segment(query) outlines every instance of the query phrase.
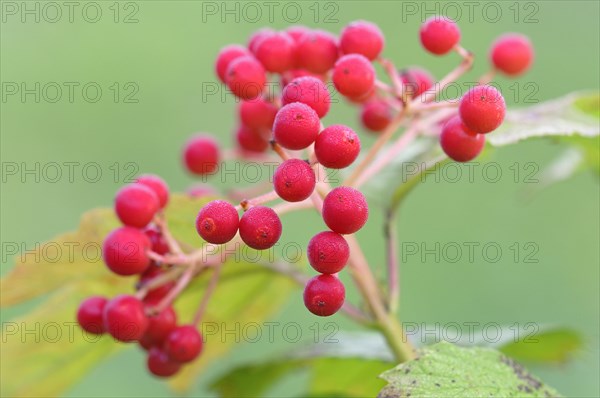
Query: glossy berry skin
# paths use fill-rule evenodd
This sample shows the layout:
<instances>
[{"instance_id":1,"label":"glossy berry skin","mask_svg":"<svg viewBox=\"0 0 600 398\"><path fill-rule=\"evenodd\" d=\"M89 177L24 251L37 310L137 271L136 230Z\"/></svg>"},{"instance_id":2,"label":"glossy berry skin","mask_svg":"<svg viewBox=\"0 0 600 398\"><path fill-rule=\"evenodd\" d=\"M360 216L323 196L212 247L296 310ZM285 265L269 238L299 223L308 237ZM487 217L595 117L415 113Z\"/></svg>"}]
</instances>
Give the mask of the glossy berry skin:
<instances>
[{"instance_id":1,"label":"glossy berry skin","mask_svg":"<svg viewBox=\"0 0 600 398\"><path fill-rule=\"evenodd\" d=\"M117 193L115 199L115 211L118 217L124 225L140 228L144 227L152 220L159 209L159 199L153 190L146 185L138 184L128 184L120 189Z\"/></svg>"},{"instance_id":2,"label":"glossy berry skin","mask_svg":"<svg viewBox=\"0 0 600 398\"><path fill-rule=\"evenodd\" d=\"M443 16L434 16L429 18L421 25L420 32L420 39L423 46L426 50L435 55L443 55L449 52L453 47L459 43L461 35L460 30L455 22Z\"/></svg>"},{"instance_id":3,"label":"glossy berry skin","mask_svg":"<svg viewBox=\"0 0 600 398\"><path fill-rule=\"evenodd\" d=\"M164 237L158 228L154 227L147 227L144 232L150 241L152 251L158 254L163 255L167 254L169 251L169 247Z\"/></svg>"},{"instance_id":4,"label":"glossy berry skin","mask_svg":"<svg viewBox=\"0 0 600 398\"><path fill-rule=\"evenodd\" d=\"M503 96L495 87L487 85L481 85L472 88L464 94L460 101L459 110L460 117L467 128L472 131L479 134L485 134L494 130L500 126L504 118L506 110L506 106Z\"/></svg>"},{"instance_id":5,"label":"glossy berry skin","mask_svg":"<svg viewBox=\"0 0 600 398\"><path fill-rule=\"evenodd\" d=\"M355 21L346 26L343 30L340 37L340 48L343 54L360 54L372 61L379 56L384 46L384 36L380 29L373 23L366 21Z\"/></svg>"},{"instance_id":6,"label":"glossy berry skin","mask_svg":"<svg viewBox=\"0 0 600 398\"><path fill-rule=\"evenodd\" d=\"M318 316L330 316L336 313L342 306L345 300L345 287L337 277L332 275L323 274L312 278L306 284L303 296L306 308L312 313Z\"/></svg>"},{"instance_id":7,"label":"glossy berry skin","mask_svg":"<svg viewBox=\"0 0 600 398\"><path fill-rule=\"evenodd\" d=\"M262 98L258 98L250 101L242 101L239 107L240 122L247 127L254 130L271 129L277 112L278 108L270 102L265 100Z\"/></svg>"},{"instance_id":8,"label":"glossy berry skin","mask_svg":"<svg viewBox=\"0 0 600 398\"><path fill-rule=\"evenodd\" d=\"M250 56L244 56L234 59L228 66L225 77L227 86L235 96L244 100L251 100L257 98L261 95L266 83L266 73L264 67L254 58Z\"/></svg>"},{"instance_id":9,"label":"glossy berry skin","mask_svg":"<svg viewBox=\"0 0 600 398\"><path fill-rule=\"evenodd\" d=\"M500 36L492 45L490 53L490 60L496 69L509 76L517 76L523 74L530 66L534 57L533 47L530 41L526 36L520 34L513 33Z\"/></svg>"},{"instance_id":10,"label":"glossy berry skin","mask_svg":"<svg viewBox=\"0 0 600 398\"><path fill-rule=\"evenodd\" d=\"M289 202L298 202L308 198L314 190L316 183L316 177L314 172L308 162L298 159L289 159L280 164L275 171L273 175L274 191L283 199Z\"/></svg>"},{"instance_id":11,"label":"glossy berry skin","mask_svg":"<svg viewBox=\"0 0 600 398\"><path fill-rule=\"evenodd\" d=\"M271 208L263 206L255 206L247 210L240 219L239 230L241 239L250 247L257 250L264 250L273 246L280 238L282 231L282 225L278 215Z\"/></svg>"},{"instance_id":12,"label":"glossy berry skin","mask_svg":"<svg viewBox=\"0 0 600 398\"><path fill-rule=\"evenodd\" d=\"M250 129L250 128L244 125L240 125L236 132L236 139L238 146L243 152L254 153L261 153L266 151L269 146L269 142L265 139L262 136L258 131Z\"/></svg>"},{"instance_id":13,"label":"glossy berry skin","mask_svg":"<svg viewBox=\"0 0 600 398\"><path fill-rule=\"evenodd\" d=\"M198 357L202 350L203 344L201 335L193 325L185 325L177 327L170 332L165 341L164 350L170 360L181 363L189 362Z\"/></svg>"},{"instance_id":14,"label":"glossy berry skin","mask_svg":"<svg viewBox=\"0 0 600 398\"><path fill-rule=\"evenodd\" d=\"M175 285L175 281L170 281L172 282L168 282L148 291L143 301L147 303L155 302L165 297L169 292ZM137 287L139 288L150 281L154 278L159 276L165 272L161 267L155 265L151 265L145 272L141 274Z\"/></svg>"},{"instance_id":15,"label":"glossy berry skin","mask_svg":"<svg viewBox=\"0 0 600 398\"><path fill-rule=\"evenodd\" d=\"M148 316L148 326L142 340L154 346L161 346L171 331L175 329L177 325L177 317L173 308L170 305L158 314L152 316ZM148 302L153 306L158 304L158 301Z\"/></svg>"},{"instance_id":16,"label":"glossy berry skin","mask_svg":"<svg viewBox=\"0 0 600 398\"><path fill-rule=\"evenodd\" d=\"M234 44L223 47L218 54L216 59L215 66L215 72L222 83L225 83L225 78L227 69L230 63L235 59L249 54L248 50L244 47L240 45Z\"/></svg>"},{"instance_id":17,"label":"glossy berry skin","mask_svg":"<svg viewBox=\"0 0 600 398\"><path fill-rule=\"evenodd\" d=\"M329 168L340 169L348 166L353 163L360 153L361 144L358 136L353 130L346 126L342 125L331 125L323 130L316 139L314 148L317 159L322 165Z\"/></svg>"},{"instance_id":18,"label":"glossy berry skin","mask_svg":"<svg viewBox=\"0 0 600 398\"><path fill-rule=\"evenodd\" d=\"M139 340L145 333L149 323L142 302L133 296L127 295L118 295L107 303L104 309L103 316L105 330L109 333L116 339L123 342L127 342Z\"/></svg>"},{"instance_id":19,"label":"glossy berry skin","mask_svg":"<svg viewBox=\"0 0 600 398\"><path fill-rule=\"evenodd\" d=\"M310 265L318 272L325 274L334 274L340 272L345 266L348 261L350 253L349 246L344 237L337 233L330 231L326 231L316 234L309 242L307 248L307 255Z\"/></svg>"},{"instance_id":20,"label":"glossy berry skin","mask_svg":"<svg viewBox=\"0 0 600 398\"><path fill-rule=\"evenodd\" d=\"M178 372L181 367L181 363L177 362L171 360L165 352L161 348L157 347L152 347L148 353L147 362L147 367L151 374L158 377L168 377L172 376Z\"/></svg>"},{"instance_id":21,"label":"glossy berry skin","mask_svg":"<svg viewBox=\"0 0 600 398\"><path fill-rule=\"evenodd\" d=\"M485 144L485 136L482 134L477 134L472 132L464 125L459 116L455 116L446 123L443 128L440 137L440 144L445 153L451 158L458 162L467 162L472 160L477 157L482 150Z\"/></svg>"},{"instance_id":22,"label":"glossy berry skin","mask_svg":"<svg viewBox=\"0 0 600 398\"><path fill-rule=\"evenodd\" d=\"M212 174L217 170L220 157L220 153L218 144L216 140L209 136L201 134L197 134L192 137L185 145L183 152L183 160L187 170L192 174L201 175Z\"/></svg>"},{"instance_id":23,"label":"glossy berry skin","mask_svg":"<svg viewBox=\"0 0 600 398\"><path fill-rule=\"evenodd\" d=\"M221 200L215 200L207 204L200 210L196 219L196 229L199 235L207 242L215 244L222 244L231 240L237 234L239 223L239 216L235 207L228 202Z\"/></svg>"},{"instance_id":24,"label":"glossy berry skin","mask_svg":"<svg viewBox=\"0 0 600 398\"><path fill-rule=\"evenodd\" d=\"M159 208L164 208L168 202L169 198L169 187L163 179L156 175L146 174L141 176L136 179L136 183L144 185L151 189L156 195L159 201Z\"/></svg>"},{"instance_id":25,"label":"glossy berry skin","mask_svg":"<svg viewBox=\"0 0 600 398\"><path fill-rule=\"evenodd\" d=\"M393 116L393 109L383 100L376 99L367 102L362 106L361 115L361 121L363 126L368 130L372 132L381 132L391 123Z\"/></svg>"},{"instance_id":26,"label":"glossy berry skin","mask_svg":"<svg viewBox=\"0 0 600 398\"><path fill-rule=\"evenodd\" d=\"M100 335L104 333L103 314L104 308L108 301L106 298L99 296L93 296L84 300L80 305L77 312L77 321L82 329L89 333Z\"/></svg>"},{"instance_id":27,"label":"glossy berry skin","mask_svg":"<svg viewBox=\"0 0 600 398\"><path fill-rule=\"evenodd\" d=\"M150 240L144 232L138 229L124 226L114 230L104 239L102 251L104 261L109 269L116 274L125 276L130 275L139 274L145 271L151 263L147 253L151 248L151 244Z\"/></svg>"},{"instance_id":28,"label":"glossy berry skin","mask_svg":"<svg viewBox=\"0 0 600 398\"><path fill-rule=\"evenodd\" d=\"M255 56L268 72L281 73L294 67L296 60L296 45L293 39L283 32L275 32L270 34L266 34L256 45Z\"/></svg>"},{"instance_id":29,"label":"glossy berry skin","mask_svg":"<svg viewBox=\"0 0 600 398\"><path fill-rule=\"evenodd\" d=\"M347 97L354 98L363 96L368 93L373 89L375 81L375 71L370 61L362 55L356 54L349 54L341 57L336 63L333 72L332 79L336 89L343 95Z\"/></svg>"},{"instance_id":30,"label":"glossy berry skin","mask_svg":"<svg viewBox=\"0 0 600 398\"><path fill-rule=\"evenodd\" d=\"M324 199L322 213L323 219L328 227L333 231L342 234L349 234L354 233L363 227L368 218L368 206L366 200L361 192L350 187L342 186L333 189Z\"/></svg>"},{"instance_id":31,"label":"glossy berry skin","mask_svg":"<svg viewBox=\"0 0 600 398\"><path fill-rule=\"evenodd\" d=\"M417 97L429 89L433 86L434 80L430 73L423 69L415 67L402 71L400 77L406 91L411 98Z\"/></svg>"},{"instance_id":32,"label":"glossy berry skin","mask_svg":"<svg viewBox=\"0 0 600 398\"><path fill-rule=\"evenodd\" d=\"M312 108L305 104L299 102L295 102L283 106L278 112L274 121L273 130L274 139L283 147L292 150L298 150L306 148L316 140L320 127L320 121L318 115Z\"/></svg>"},{"instance_id":33,"label":"glossy berry skin","mask_svg":"<svg viewBox=\"0 0 600 398\"><path fill-rule=\"evenodd\" d=\"M297 44L297 54L299 67L307 70L312 73L323 74L330 70L334 65L338 57L338 48L336 38L328 32L320 30L315 30L305 35Z\"/></svg>"},{"instance_id":34,"label":"glossy berry skin","mask_svg":"<svg viewBox=\"0 0 600 398\"><path fill-rule=\"evenodd\" d=\"M284 87L281 98L283 106L295 102L304 103L313 109L317 114L319 118L323 118L329 112L331 100L329 92L322 80L311 76L307 76L294 79Z\"/></svg>"}]
</instances>

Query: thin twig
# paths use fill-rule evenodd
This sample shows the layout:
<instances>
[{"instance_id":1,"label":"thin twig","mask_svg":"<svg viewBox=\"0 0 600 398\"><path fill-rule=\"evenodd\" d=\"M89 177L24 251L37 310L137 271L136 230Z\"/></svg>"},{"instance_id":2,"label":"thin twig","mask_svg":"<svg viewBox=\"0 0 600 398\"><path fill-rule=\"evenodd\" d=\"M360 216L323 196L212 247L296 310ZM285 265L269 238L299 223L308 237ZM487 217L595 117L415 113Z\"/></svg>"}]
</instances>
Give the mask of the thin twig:
<instances>
[{"instance_id":1,"label":"thin twig","mask_svg":"<svg viewBox=\"0 0 600 398\"><path fill-rule=\"evenodd\" d=\"M398 256L397 235L394 223L394 215L392 211L388 211L386 217L384 228L386 242L388 281L388 306L390 314L394 314L397 312L399 303L400 293L399 266L400 267Z\"/></svg>"},{"instance_id":2,"label":"thin twig","mask_svg":"<svg viewBox=\"0 0 600 398\"><path fill-rule=\"evenodd\" d=\"M193 324L195 325L199 324L206 310L211 297L215 290L217 286L223 264L224 263L220 263L214 267L213 273L205 291L202 300L193 320Z\"/></svg>"}]
</instances>

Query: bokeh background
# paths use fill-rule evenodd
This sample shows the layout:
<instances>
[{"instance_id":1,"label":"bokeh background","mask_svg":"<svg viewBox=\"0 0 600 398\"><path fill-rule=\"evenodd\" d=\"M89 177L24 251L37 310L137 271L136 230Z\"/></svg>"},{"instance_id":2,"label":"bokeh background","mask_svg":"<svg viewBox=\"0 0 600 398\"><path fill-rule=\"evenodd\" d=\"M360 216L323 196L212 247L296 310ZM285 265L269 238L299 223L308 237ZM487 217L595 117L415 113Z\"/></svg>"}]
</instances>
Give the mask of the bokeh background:
<instances>
[{"instance_id":1,"label":"bokeh background","mask_svg":"<svg viewBox=\"0 0 600 398\"><path fill-rule=\"evenodd\" d=\"M180 149L191 132L212 132L223 145L230 145L236 121L234 98L206 95L207 84L214 88L213 59L222 45L245 42L250 33L263 26L282 28L297 23L338 33L345 24L358 18L377 22L387 37L384 55L401 66L423 65L439 78L457 64L458 56L432 57L420 47L417 34L424 12L445 12L450 16L458 15L463 45L477 55L475 69L464 79L471 82L487 69L487 50L494 37L506 31L520 31L532 37L537 56L531 71L517 82L499 79L509 106L527 106L527 100L543 101L577 90L599 88L599 2L569 1L475 3L471 16L464 2L345 1L341 2L276 2L272 19L263 1L248 9L246 2L152 1L115 2L98 0L92 8L79 1L71 20L64 6L61 19L43 2L3 2L0 47L2 94L0 122L2 161L44 166L50 162L98 163L104 175L96 182L86 182L78 167L71 182L65 173L57 182L3 174L1 197L1 240L31 246L77 227L81 214L90 208L110 206L115 192L131 170L126 167L131 162L140 171L163 175L174 191L183 191L195 180L183 171L179 158ZM584 173L546 189L537 189L510 174L510 165L532 162L543 168L563 149L549 140L533 140L492 152L486 161L496 161L506 175L498 183L488 183L476 172L474 184L464 177L457 183L430 180L412 193L400 213L399 229L402 240L414 242L497 242L506 252L498 262L437 262L413 256L402 266L402 320L419 323L475 322L524 325L529 322L568 326L582 332L586 344L571 362L560 366L532 366L531 370L567 396L599 396L599 188L596 174ZM140 350L129 349L104 362L68 392L66 396L162 396L171 394L166 384L147 375ZM290 343L276 340L275 344L241 344L234 354L211 367L198 380L192 392L196 396L210 395L206 384L234 364L255 359L267 352L292 348ZM366 228L357 235L366 243L368 258L381 272L384 259L381 231L382 212L375 209ZM316 215L286 215L284 240L304 242L321 227ZM58 102L6 94L9 87L24 82L28 84L56 82L64 88ZM306 331L316 320L303 308L300 289L275 320L300 322ZM362 131L354 108L340 100L325 119L324 124L345 123ZM507 247L514 243L534 242L539 248L537 264L514 261ZM103 89L98 102L86 101L81 88L92 81ZM33 307L35 302L2 311L4 323ZM63 82L79 83L70 102ZM2 255L3 275L13 266L13 257ZM40 20L23 12L24 7L40 7ZM340 315L332 320L345 328L354 327ZM302 385L301 373L285 385ZM272 394L286 394L294 389L289 386ZM373 140L363 132L364 142ZM120 172L115 181L115 163ZM257 19L255 8L263 13Z\"/></svg>"}]
</instances>

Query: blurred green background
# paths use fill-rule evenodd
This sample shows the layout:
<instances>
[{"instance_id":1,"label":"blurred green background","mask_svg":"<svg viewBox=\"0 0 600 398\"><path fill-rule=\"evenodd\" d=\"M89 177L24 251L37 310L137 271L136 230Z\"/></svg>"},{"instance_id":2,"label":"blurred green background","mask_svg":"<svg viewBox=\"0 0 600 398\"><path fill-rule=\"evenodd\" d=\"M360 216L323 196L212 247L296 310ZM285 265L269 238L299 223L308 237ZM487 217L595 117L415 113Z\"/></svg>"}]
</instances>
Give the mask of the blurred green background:
<instances>
[{"instance_id":1,"label":"blurred green background","mask_svg":"<svg viewBox=\"0 0 600 398\"><path fill-rule=\"evenodd\" d=\"M175 192L185 190L194 180L180 166L179 151L189 134L199 131L212 132L224 145L230 144L236 121L234 99L203 95L203 87L214 84L213 59L222 45L245 42L251 32L263 26L279 28L298 23L335 32L351 20L366 19L377 23L386 35L385 55L400 66L423 65L439 78L457 64L457 56L433 57L421 49L417 36L422 11L462 12L458 22L463 34L462 44L477 55L474 70L464 79L471 82L486 70L489 43L505 31L519 31L531 36L537 54L533 69L517 82L499 79L509 106L524 106L527 98L542 101L580 89L599 89L599 3L594 1L566 1L477 3L470 16L466 3L377 1L313 2L275 2L272 20L264 3L174 1L96 2L93 7L78 1L71 20L64 5L61 19L41 2L3 2L0 46L2 93L0 122L2 163L1 242L16 242L29 248L77 225L81 214L91 208L111 205L113 195L131 170L126 167L130 161L141 171L163 175ZM533 366L531 370L567 396L599 396L599 207L598 177L588 173L528 196L528 184L513 182L510 165L532 162L543 167L561 152L561 148L548 140L533 140L492 153L488 161L497 161L505 175L498 183L488 183L476 172L474 184L463 178L457 183L428 181L411 195L400 212L399 237L408 242L498 242L506 252L498 263L425 261L414 255L402 267L401 317L404 321L422 323L474 322L524 325L529 322L569 326L583 333L586 348L565 366ZM158 396L171 394L165 384L146 375L141 352L132 348L105 362L69 392L69 396ZM278 340L273 344L245 344L203 374L192 392L196 396L208 394L207 385L211 378L237 363L261 357L266 352L287 350L295 345ZM384 258L381 234L382 213L375 208L366 228L357 235L366 244L368 257L381 276ZM50 182L54 174L36 181L34 175L7 175L5 168L11 162L41 169L48 163L80 162L70 182L65 168L57 182ZM322 227L315 214L285 216L283 241L305 242ZM306 332L315 321L302 306L300 290L276 320L300 322ZM63 88L62 97L54 104L52 86L37 104L33 95L9 95L9 90L25 82L29 88L55 81ZM360 130L355 109L341 100L324 120L324 124L345 123ZM539 263L529 264L514 260L508 247L515 242L537 244ZM84 181L81 166L95 161L103 175L95 182ZM96 103L85 100L82 87L92 81L102 88L102 96ZM2 312L3 323L31 307L27 305ZM40 20L23 13L23 7L35 8L40 6ZM2 275L10 269L14 259L2 255ZM64 82L78 83L71 103ZM333 322L352 327L342 316L335 316ZM302 374L289 383L301 386ZM115 162L120 172L115 181ZM254 19L256 8L263 16ZM94 97L93 86L86 94ZM287 389L272 394L287 394Z\"/></svg>"}]
</instances>

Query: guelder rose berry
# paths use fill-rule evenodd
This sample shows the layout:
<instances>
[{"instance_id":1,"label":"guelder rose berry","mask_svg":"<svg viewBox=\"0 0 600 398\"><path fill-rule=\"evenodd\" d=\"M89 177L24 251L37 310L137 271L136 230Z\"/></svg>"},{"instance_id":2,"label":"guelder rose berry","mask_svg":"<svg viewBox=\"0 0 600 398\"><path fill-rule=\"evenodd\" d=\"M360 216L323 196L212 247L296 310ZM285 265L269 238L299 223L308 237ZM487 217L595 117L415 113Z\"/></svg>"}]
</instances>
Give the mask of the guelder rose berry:
<instances>
[{"instance_id":1,"label":"guelder rose berry","mask_svg":"<svg viewBox=\"0 0 600 398\"><path fill-rule=\"evenodd\" d=\"M123 224L138 228L142 228L152 221L160 206L158 198L154 190L145 185L139 184L128 184L120 189L117 193L115 199L115 212Z\"/></svg>"},{"instance_id":2,"label":"guelder rose berry","mask_svg":"<svg viewBox=\"0 0 600 398\"><path fill-rule=\"evenodd\" d=\"M324 129L317 137L314 148L317 159L324 166L330 168L339 169L344 168L352 164L359 154L361 146L359 136L350 128L343 125L333 125Z\"/></svg>"},{"instance_id":3,"label":"guelder rose berry","mask_svg":"<svg viewBox=\"0 0 600 398\"><path fill-rule=\"evenodd\" d=\"M226 73L226 84L233 94L244 100L251 100L260 96L266 83L266 73L264 67L254 58L250 56L243 56L235 59L229 64Z\"/></svg>"},{"instance_id":4,"label":"guelder rose berry","mask_svg":"<svg viewBox=\"0 0 600 398\"><path fill-rule=\"evenodd\" d=\"M90 333L99 335L104 333L103 314L104 307L108 301L106 298L99 296L93 296L84 300L80 305L77 312L77 320L81 328Z\"/></svg>"},{"instance_id":5,"label":"guelder rose berry","mask_svg":"<svg viewBox=\"0 0 600 398\"><path fill-rule=\"evenodd\" d=\"M277 113L273 127L274 138L279 144L285 148L293 150L298 150L306 148L315 141L320 129L320 121L318 115L312 108L305 104L299 102L295 102L283 106Z\"/></svg>"},{"instance_id":6,"label":"guelder rose berry","mask_svg":"<svg viewBox=\"0 0 600 398\"><path fill-rule=\"evenodd\" d=\"M363 126L367 129L373 132L381 132L391 123L393 116L393 110L385 100L376 99L367 102L362 106L361 115L361 121Z\"/></svg>"},{"instance_id":7,"label":"guelder rose berry","mask_svg":"<svg viewBox=\"0 0 600 398\"><path fill-rule=\"evenodd\" d=\"M220 80L221 82L225 83L225 78L227 69L230 63L235 59L249 54L247 49L241 45L233 44L234 45L229 45L221 49L217 56L215 64L215 72Z\"/></svg>"},{"instance_id":8,"label":"guelder rose berry","mask_svg":"<svg viewBox=\"0 0 600 398\"><path fill-rule=\"evenodd\" d=\"M375 71L370 61L360 54L351 54L343 56L336 62L333 73L332 78L335 87L342 95L353 98L360 97L368 93L373 89L375 82Z\"/></svg>"},{"instance_id":9,"label":"guelder rose berry","mask_svg":"<svg viewBox=\"0 0 600 398\"><path fill-rule=\"evenodd\" d=\"M429 72L421 68L412 67L401 72L401 79L405 89L409 96L413 98L418 96L432 87L434 81L433 77L429 73Z\"/></svg>"},{"instance_id":10,"label":"guelder rose berry","mask_svg":"<svg viewBox=\"0 0 600 398\"><path fill-rule=\"evenodd\" d=\"M170 306L155 315L148 317L148 326L142 339L147 344L154 346L161 346L171 331L175 329L177 321L177 317L173 308ZM159 301L152 301L151 305L157 305Z\"/></svg>"},{"instance_id":11,"label":"guelder rose berry","mask_svg":"<svg viewBox=\"0 0 600 398\"><path fill-rule=\"evenodd\" d=\"M236 234L238 230L239 220L239 216L237 211L234 206L227 202L222 200L214 200L203 207L198 214L196 221L196 230L201 237L208 242L214 244L222 244L231 240Z\"/></svg>"},{"instance_id":12,"label":"guelder rose berry","mask_svg":"<svg viewBox=\"0 0 600 398\"><path fill-rule=\"evenodd\" d=\"M148 319L145 314L144 306L140 300L133 296L127 295L119 295L108 302L104 308L103 317L105 330L109 333L116 339L123 342L128 342L138 340L143 336L148 326Z\"/></svg>"},{"instance_id":13,"label":"guelder rose berry","mask_svg":"<svg viewBox=\"0 0 600 398\"><path fill-rule=\"evenodd\" d=\"M177 362L171 360L168 356L161 348L157 347L152 347L148 353L147 362L147 367L150 372L155 376L160 377L168 377L172 376L178 372L181 367L181 363Z\"/></svg>"},{"instance_id":14,"label":"guelder rose berry","mask_svg":"<svg viewBox=\"0 0 600 398\"><path fill-rule=\"evenodd\" d=\"M277 107L270 102L265 100L262 98L258 98L250 101L243 101L240 103L239 110L240 119L243 124L252 130L271 129L277 112Z\"/></svg>"},{"instance_id":15,"label":"guelder rose berry","mask_svg":"<svg viewBox=\"0 0 600 398\"><path fill-rule=\"evenodd\" d=\"M349 234L354 233L363 227L368 218L368 206L366 200L361 192L350 187L341 186L333 189L325 198L323 202L322 216L325 223L331 230L340 234Z\"/></svg>"},{"instance_id":16,"label":"guelder rose berry","mask_svg":"<svg viewBox=\"0 0 600 398\"><path fill-rule=\"evenodd\" d=\"M298 159L289 159L280 164L274 172L273 177L274 188L277 194L283 199L289 202L297 202L308 198L314 190L316 183L316 177L314 172L308 162Z\"/></svg>"},{"instance_id":17,"label":"guelder rose berry","mask_svg":"<svg viewBox=\"0 0 600 398\"><path fill-rule=\"evenodd\" d=\"M295 102L303 103L311 107L317 114L319 118L323 118L329 111L331 101L329 92L322 80L311 76L307 76L294 79L290 83L286 85L282 92L281 100L283 105L286 105Z\"/></svg>"},{"instance_id":18,"label":"guelder rose berry","mask_svg":"<svg viewBox=\"0 0 600 398\"><path fill-rule=\"evenodd\" d=\"M312 313L319 316L330 316L336 313L343 305L345 298L345 287L337 277L332 275L323 274L312 278L306 284L303 297L306 308Z\"/></svg>"},{"instance_id":19,"label":"guelder rose berry","mask_svg":"<svg viewBox=\"0 0 600 398\"><path fill-rule=\"evenodd\" d=\"M477 157L482 150L485 144L485 136L482 134L477 134L469 130L463 123L459 116L454 116L443 127L440 137L440 143L442 148L447 155L454 160L460 162L466 162L472 160Z\"/></svg>"},{"instance_id":20,"label":"guelder rose berry","mask_svg":"<svg viewBox=\"0 0 600 398\"><path fill-rule=\"evenodd\" d=\"M159 300L165 297L175 285L175 281L171 281L163 284L147 291L146 295L143 301L146 302L154 302ZM138 283L138 287L142 287L147 283L154 278L159 276L165 272L161 267L154 265L150 265L141 275Z\"/></svg>"},{"instance_id":21,"label":"guelder rose berry","mask_svg":"<svg viewBox=\"0 0 600 398\"><path fill-rule=\"evenodd\" d=\"M343 30L340 37L340 49L345 54L350 54L354 53L363 55L370 60L373 60L378 57L382 50L384 45L384 38L383 34L377 25L367 21L355 21L346 26Z\"/></svg>"},{"instance_id":22,"label":"guelder rose berry","mask_svg":"<svg viewBox=\"0 0 600 398\"><path fill-rule=\"evenodd\" d=\"M485 85L481 85L472 88L461 98L459 108L459 114L465 126L475 133L484 134L491 132L500 126L505 116L506 107L504 99L500 92L494 86Z\"/></svg>"},{"instance_id":23,"label":"guelder rose berry","mask_svg":"<svg viewBox=\"0 0 600 398\"><path fill-rule=\"evenodd\" d=\"M145 174L140 176L136 179L136 183L144 185L151 189L156 195L159 201L159 206L161 209L165 207L168 202L169 196L169 187L163 179L156 175L149 174Z\"/></svg>"},{"instance_id":24,"label":"guelder rose berry","mask_svg":"<svg viewBox=\"0 0 600 398\"><path fill-rule=\"evenodd\" d=\"M248 127L244 125L240 125L236 132L236 140L239 148L243 151L251 153L261 153L267 150L269 146L269 142L265 139L263 137L259 131L253 130Z\"/></svg>"},{"instance_id":25,"label":"guelder rose berry","mask_svg":"<svg viewBox=\"0 0 600 398\"><path fill-rule=\"evenodd\" d=\"M528 37L520 34L512 33L500 36L492 45L490 53L490 59L495 68L507 75L512 76L516 76L525 72L530 66L534 57L533 47Z\"/></svg>"},{"instance_id":26,"label":"guelder rose berry","mask_svg":"<svg viewBox=\"0 0 600 398\"><path fill-rule=\"evenodd\" d=\"M250 247L259 250L264 250L273 246L280 238L282 231L282 225L278 215L271 208L263 206L256 206L249 209L244 213L240 220L239 227L240 238Z\"/></svg>"},{"instance_id":27,"label":"guelder rose berry","mask_svg":"<svg viewBox=\"0 0 600 398\"><path fill-rule=\"evenodd\" d=\"M214 173L217 169L220 156L219 147L217 143L212 137L206 135L198 134L192 137L185 145L183 152L183 161L188 171L194 174L203 175Z\"/></svg>"},{"instance_id":28,"label":"guelder rose berry","mask_svg":"<svg viewBox=\"0 0 600 398\"><path fill-rule=\"evenodd\" d=\"M248 41L247 46L251 53L255 54L259 43L266 37L276 32L270 28L261 28L253 33L250 37Z\"/></svg>"},{"instance_id":29,"label":"guelder rose berry","mask_svg":"<svg viewBox=\"0 0 600 398\"><path fill-rule=\"evenodd\" d=\"M266 34L256 45L255 50L256 57L268 72L280 73L293 68L296 60L296 45L292 38L283 32L275 32L270 34Z\"/></svg>"},{"instance_id":30,"label":"guelder rose berry","mask_svg":"<svg viewBox=\"0 0 600 398\"><path fill-rule=\"evenodd\" d=\"M153 227L148 227L143 231L149 239L151 244L151 249L152 251L161 255L167 254L169 251L169 247L164 237L158 228L151 226Z\"/></svg>"},{"instance_id":31,"label":"guelder rose berry","mask_svg":"<svg viewBox=\"0 0 600 398\"><path fill-rule=\"evenodd\" d=\"M193 325L182 325L184 326L179 326L172 330L167 337L164 346L164 350L170 360L181 363L189 362L198 357L202 350L203 344L201 335Z\"/></svg>"},{"instance_id":32,"label":"guelder rose berry","mask_svg":"<svg viewBox=\"0 0 600 398\"><path fill-rule=\"evenodd\" d=\"M335 36L327 32L320 30L316 30L310 32L301 38L297 45L297 57L299 63L299 67L303 68L313 73L322 74L330 70L334 65L338 57L338 48Z\"/></svg>"},{"instance_id":33,"label":"guelder rose berry","mask_svg":"<svg viewBox=\"0 0 600 398\"><path fill-rule=\"evenodd\" d=\"M436 55L443 55L449 52L453 47L459 43L461 35L457 24L452 20L442 16L432 16L425 21L421 26L420 31L420 39L423 46L426 50Z\"/></svg>"},{"instance_id":34,"label":"guelder rose berry","mask_svg":"<svg viewBox=\"0 0 600 398\"><path fill-rule=\"evenodd\" d=\"M138 274L146 270L150 264L150 260L147 253L151 247L151 243L146 234L140 230L135 228L125 226L114 230L104 239L102 251L104 261L110 270L116 274L124 276Z\"/></svg>"},{"instance_id":35,"label":"guelder rose berry","mask_svg":"<svg viewBox=\"0 0 600 398\"><path fill-rule=\"evenodd\" d=\"M334 274L340 272L345 266L348 261L350 252L349 246L344 237L337 233L330 231L326 231L316 234L309 242L307 248L307 255L310 265L318 272L326 274Z\"/></svg>"}]
</instances>

